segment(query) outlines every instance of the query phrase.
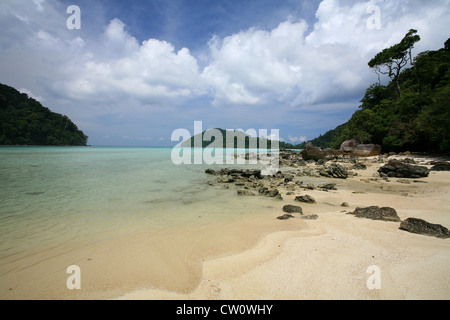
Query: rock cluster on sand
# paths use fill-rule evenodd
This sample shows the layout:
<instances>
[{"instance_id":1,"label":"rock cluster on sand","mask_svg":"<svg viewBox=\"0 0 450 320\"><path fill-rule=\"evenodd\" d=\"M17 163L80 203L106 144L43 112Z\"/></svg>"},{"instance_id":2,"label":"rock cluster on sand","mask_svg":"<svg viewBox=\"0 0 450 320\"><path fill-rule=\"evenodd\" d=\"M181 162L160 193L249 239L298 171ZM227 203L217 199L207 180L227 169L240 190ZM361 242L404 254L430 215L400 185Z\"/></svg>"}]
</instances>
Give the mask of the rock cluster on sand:
<instances>
[{"instance_id":1,"label":"rock cluster on sand","mask_svg":"<svg viewBox=\"0 0 450 320\"><path fill-rule=\"evenodd\" d=\"M390 160L385 166L381 167L378 171L380 174L384 174L388 177L405 178L415 178L428 177L430 171L427 167L421 166L416 166L408 164L398 160Z\"/></svg>"},{"instance_id":2,"label":"rock cluster on sand","mask_svg":"<svg viewBox=\"0 0 450 320\"><path fill-rule=\"evenodd\" d=\"M207 180L208 185L222 185L228 189L233 183L237 188L237 196L254 196L258 195L283 200L281 192L295 196L293 201L311 204L317 203L315 199L309 195L294 195L299 188L307 190L320 190L324 191L337 190L336 183L332 182L315 185L309 182L305 184L298 177L306 176L315 178L346 179L357 174L349 170L365 170L370 163L383 164L376 173L375 178L363 179L367 182L376 181L381 177L388 182L388 177L396 177L398 183L410 183L409 178L418 178L427 177L430 171L427 167L415 165L416 161L412 157L399 160L392 159L386 164L387 159L390 155L368 158L355 158L348 155L349 150L353 156L356 150L361 150L360 154L369 157L373 150L376 155L380 151L378 147L358 144L350 141L342 146L341 151L346 154L339 154L334 150L323 150L308 144L303 152L297 152L286 150L280 153L280 165L297 168L293 171L278 172L269 176L262 176L261 170L223 169L218 170L206 169L204 173L218 177L216 182ZM411 218L401 221L395 209L388 207L371 206L364 208L357 208L352 212L346 212L359 218L397 222L401 222L400 229L411 232L443 238L450 237L449 230L441 225L432 224L421 219ZM302 207L288 204L282 207L284 214L278 217L279 221L295 218L294 214L299 214L301 219L317 219L318 215L304 215ZM450 163L441 161L435 161L427 164L434 167L430 170L443 171L450 171ZM344 202L340 206L349 207L348 203ZM423 182L418 179L412 182Z\"/></svg>"},{"instance_id":3,"label":"rock cluster on sand","mask_svg":"<svg viewBox=\"0 0 450 320\"><path fill-rule=\"evenodd\" d=\"M379 220L395 222L401 222L399 229L407 231L413 233L436 237L441 238L450 238L450 231L445 227L439 224L433 224L426 221L422 219L414 218L408 218L402 222L394 208L386 207L371 206L366 208L358 208L353 212L349 212L346 214L352 214L359 218L365 218L375 220Z\"/></svg>"}]
</instances>

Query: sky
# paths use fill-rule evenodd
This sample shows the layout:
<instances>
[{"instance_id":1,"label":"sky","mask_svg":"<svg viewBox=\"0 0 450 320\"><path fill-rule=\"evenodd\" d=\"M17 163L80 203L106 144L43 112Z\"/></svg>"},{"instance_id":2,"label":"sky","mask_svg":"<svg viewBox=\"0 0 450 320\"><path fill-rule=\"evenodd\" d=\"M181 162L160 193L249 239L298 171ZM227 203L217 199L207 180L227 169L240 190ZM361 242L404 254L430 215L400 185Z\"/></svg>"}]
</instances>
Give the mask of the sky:
<instances>
[{"instance_id":1,"label":"sky","mask_svg":"<svg viewBox=\"0 0 450 320\"><path fill-rule=\"evenodd\" d=\"M347 121L358 108L367 88L379 79L367 63L380 51L399 42L411 28L416 29L421 38L413 50L413 55L428 50L439 50L450 36L450 0L371 0L367 1L345 0L127 0L0 0L0 82L27 94L55 112L68 115L89 138L89 145L144 146L172 146L180 141L170 141L175 129L188 129L193 135L194 121L201 121L203 130L210 128L253 130L266 129L269 135L275 128L284 142L297 143L314 138ZM80 9L79 13L67 9L73 4Z\"/></svg>"}]
</instances>

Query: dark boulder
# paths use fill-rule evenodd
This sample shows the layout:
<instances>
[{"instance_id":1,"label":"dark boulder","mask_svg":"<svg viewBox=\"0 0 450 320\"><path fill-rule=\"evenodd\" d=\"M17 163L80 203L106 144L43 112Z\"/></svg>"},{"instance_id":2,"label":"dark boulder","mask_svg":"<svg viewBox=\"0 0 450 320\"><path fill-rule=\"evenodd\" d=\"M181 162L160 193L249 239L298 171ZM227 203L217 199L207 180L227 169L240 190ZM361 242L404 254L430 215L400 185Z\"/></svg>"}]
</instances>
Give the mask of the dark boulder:
<instances>
[{"instance_id":1,"label":"dark boulder","mask_svg":"<svg viewBox=\"0 0 450 320\"><path fill-rule=\"evenodd\" d=\"M395 209L388 207L383 207L381 208L377 206L369 206L371 207L363 208L358 208L353 212L347 213L354 215L359 218L365 218L374 220L378 220L398 222L401 221Z\"/></svg>"},{"instance_id":2,"label":"dark boulder","mask_svg":"<svg viewBox=\"0 0 450 320\"><path fill-rule=\"evenodd\" d=\"M302 208L299 206L290 205L286 205L283 207L283 211L287 213L298 213L303 214Z\"/></svg>"},{"instance_id":3,"label":"dark boulder","mask_svg":"<svg viewBox=\"0 0 450 320\"><path fill-rule=\"evenodd\" d=\"M425 167L421 166L415 166L408 164L402 162L398 160L390 160L385 166L381 167L378 171L381 175L381 173L385 174L389 177L404 178L416 178L427 177L429 174L429 169Z\"/></svg>"},{"instance_id":4,"label":"dark boulder","mask_svg":"<svg viewBox=\"0 0 450 320\"><path fill-rule=\"evenodd\" d=\"M316 147L313 146L312 143L308 142L305 147L301 152L303 160L307 161L308 160L312 160L317 161L321 159L325 159L327 155L327 153L320 148Z\"/></svg>"},{"instance_id":5,"label":"dark boulder","mask_svg":"<svg viewBox=\"0 0 450 320\"><path fill-rule=\"evenodd\" d=\"M400 227L401 230L404 230L412 233L421 234L432 236L440 238L449 238L450 236L449 230L441 225L437 224L432 224L424 220L416 218L407 218L406 220L401 222Z\"/></svg>"}]
</instances>

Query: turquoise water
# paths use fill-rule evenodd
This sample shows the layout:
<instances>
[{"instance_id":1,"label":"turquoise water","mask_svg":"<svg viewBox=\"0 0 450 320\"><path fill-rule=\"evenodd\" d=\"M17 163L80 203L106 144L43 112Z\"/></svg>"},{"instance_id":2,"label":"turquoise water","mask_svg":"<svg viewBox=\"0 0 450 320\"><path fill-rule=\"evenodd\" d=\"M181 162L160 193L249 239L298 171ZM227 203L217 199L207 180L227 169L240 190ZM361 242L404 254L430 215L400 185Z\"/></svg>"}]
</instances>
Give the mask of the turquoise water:
<instances>
[{"instance_id":1,"label":"turquoise water","mask_svg":"<svg viewBox=\"0 0 450 320\"><path fill-rule=\"evenodd\" d=\"M212 178L204 173L205 169L214 166L204 164L198 165L174 165L171 159L172 148L82 147L0 147L0 277L12 272L12 263L17 266L22 258L25 268L29 253L52 251L56 246L62 252L75 249L78 244L92 243L142 231L155 232L179 225L206 223L235 218L249 213L250 208L267 200L237 197L235 192L218 187L211 187L206 182Z\"/></svg>"}]
</instances>

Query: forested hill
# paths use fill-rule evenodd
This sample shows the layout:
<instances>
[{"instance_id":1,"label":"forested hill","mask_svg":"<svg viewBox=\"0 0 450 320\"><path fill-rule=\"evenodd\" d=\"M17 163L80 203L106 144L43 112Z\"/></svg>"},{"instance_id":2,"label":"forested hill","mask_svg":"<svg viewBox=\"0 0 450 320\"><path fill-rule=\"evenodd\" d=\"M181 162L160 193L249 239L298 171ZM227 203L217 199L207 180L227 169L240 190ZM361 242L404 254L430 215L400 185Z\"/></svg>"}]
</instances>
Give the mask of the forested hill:
<instances>
[{"instance_id":1,"label":"forested hill","mask_svg":"<svg viewBox=\"0 0 450 320\"><path fill-rule=\"evenodd\" d=\"M369 66L379 72L380 77L387 75L392 79L386 86L377 83L372 85L367 89L360 106L348 122L311 141L315 145L324 148L328 147L339 148L342 142L349 139L355 138L362 143L372 143L381 145L384 152L415 151L445 153L450 154L450 39L446 41L443 48L439 50L419 53L414 59L409 68L397 68L404 66L413 59L409 56L413 43L421 40L415 34L415 30L410 30L402 42L390 48L384 50L369 62Z\"/></svg>"},{"instance_id":2,"label":"forested hill","mask_svg":"<svg viewBox=\"0 0 450 320\"><path fill-rule=\"evenodd\" d=\"M41 145L52 146L57 145L86 146L88 138L67 116L52 112L37 101L9 86L0 83L0 145Z\"/></svg>"}]
</instances>

